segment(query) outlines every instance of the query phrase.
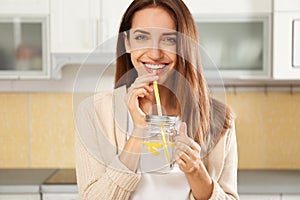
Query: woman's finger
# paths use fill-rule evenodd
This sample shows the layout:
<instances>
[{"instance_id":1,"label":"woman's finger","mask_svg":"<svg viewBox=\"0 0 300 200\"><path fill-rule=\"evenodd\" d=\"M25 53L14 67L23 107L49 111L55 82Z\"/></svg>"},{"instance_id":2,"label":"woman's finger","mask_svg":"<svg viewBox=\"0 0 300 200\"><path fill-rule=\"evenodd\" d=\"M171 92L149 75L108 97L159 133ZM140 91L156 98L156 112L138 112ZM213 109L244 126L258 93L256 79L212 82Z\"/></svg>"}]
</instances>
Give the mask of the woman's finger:
<instances>
[{"instance_id":1,"label":"woman's finger","mask_svg":"<svg viewBox=\"0 0 300 200\"><path fill-rule=\"evenodd\" d=\"M200 152L194 150L189 146L186 145L182 143L178 143L174 145L176 145L176 150L177 150L180 152L178 153L183 152L192 160L195 160L200 159Z\"/></svg>"},{"instance_id":2,"label":"woman's finger","mask_svg":"<svg viewBox=\"0 0 300 200\"><path fill-rule=\"evenodd\" d=\"M178 142L179 142L183 143L187 145L194 150L199 152L200 154L201 149L200 145L192 139L187 136L185 136L179 135L181 136L176 136L175 139L175 143Z\"/></svg>"},{"instance_id":3,"label":"woman's finger","mask_svg":"<svg viewBox=\"0 0 300 200\"><path fill-rule=\"evenodd\" d=\"M138 101L138 97L143 97L149 94L147 90L144 88L139 88L137 89L133 89L129 91L128 90L127 102L129 107L131 105L129 104L135 103L131 101L133 101L137 102Z\"/></svg>"},{"instance_id":4,"label":"woman's finger","mask_svg":"<svg viewBox=\"0 0 300 200\"><path fill-rule=\"evenodd\" d=\"M175 159L180 159L184 161L186 163L191 161L191 158L187 155L185 151L183 151L180 149L176 149L175 152Z\"/></svg>"},{"instance_id":5,"label":"woman's finger","mask_svg":"<svg viewBox=\"0 0 300 200\"><path fill-rule=\"evenodd\" d=\"M138 85L141 83L146 83L148 84L154 81L157 81L159 78L159 76L151 74L148 74L141 76L137 78L133 84L134 86L135 84Z\"/></svg>"},{"instance_id":6,"label":"woman's finger","mask_svg":"<svg viewBox=\"0 0 300 200\"><path fill-rule=\"evenodd\" d=\"M129 90L137 89L140 88L144 88L149 92L153 92L153 86L149 85L150 84L145 82L143 83L136 83L132 85L131 86Z\"/></svg>"}]
</instances>

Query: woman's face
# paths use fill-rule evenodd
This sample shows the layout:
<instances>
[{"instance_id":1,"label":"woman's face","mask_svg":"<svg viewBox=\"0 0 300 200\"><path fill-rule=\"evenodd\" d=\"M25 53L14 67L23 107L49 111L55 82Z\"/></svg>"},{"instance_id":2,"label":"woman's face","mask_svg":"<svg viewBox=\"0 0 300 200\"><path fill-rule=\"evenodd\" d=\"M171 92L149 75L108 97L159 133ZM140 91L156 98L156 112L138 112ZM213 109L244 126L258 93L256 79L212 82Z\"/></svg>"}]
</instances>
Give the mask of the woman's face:
<instances>
[{"instance_id":1,"label":"woman's face","mask_svg":"<svg viewBox=\"0 0 300 200\"><path fill-rule=\"evenodd\" d=\"M170 72L174 67L176 63L177 59L176 49L177 43L177 35L175 23L173 19L169 14L169 13L162 8L158 7L151 7L139 11L134 14L132 22L132 26L130 30L130 35L129 40L125 39L126 51L131 54L131 60L138 73L139 77L140 76L147 73L155 73L160 76L159 82L164 82Z\"/></svg>"}]
</instances>

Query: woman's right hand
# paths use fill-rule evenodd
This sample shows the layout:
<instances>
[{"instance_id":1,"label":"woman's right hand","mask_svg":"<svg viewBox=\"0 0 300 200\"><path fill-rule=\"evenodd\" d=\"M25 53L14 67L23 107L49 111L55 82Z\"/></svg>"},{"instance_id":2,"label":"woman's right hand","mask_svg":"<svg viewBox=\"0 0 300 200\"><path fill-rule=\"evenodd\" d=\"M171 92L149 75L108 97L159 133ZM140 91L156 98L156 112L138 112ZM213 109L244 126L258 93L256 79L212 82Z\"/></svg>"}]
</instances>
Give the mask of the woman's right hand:
<instances>
[{"instance_id":1,"label":"woman's right hand","mask_svg":"<svg viewBox=\"0 0 300 200\"><path fill-rule=\"evenodd\" d=\"M130 113L135 126L138 127L144 127L146 124L145 120L146 114L148 114L150 108L155 100L153 90L153 81L156 81L160 78L156 75L152 74L146 74L138 77L134 82L128 89L126 97L125 96L126 103Z\"/></svg>"}]
</instances>

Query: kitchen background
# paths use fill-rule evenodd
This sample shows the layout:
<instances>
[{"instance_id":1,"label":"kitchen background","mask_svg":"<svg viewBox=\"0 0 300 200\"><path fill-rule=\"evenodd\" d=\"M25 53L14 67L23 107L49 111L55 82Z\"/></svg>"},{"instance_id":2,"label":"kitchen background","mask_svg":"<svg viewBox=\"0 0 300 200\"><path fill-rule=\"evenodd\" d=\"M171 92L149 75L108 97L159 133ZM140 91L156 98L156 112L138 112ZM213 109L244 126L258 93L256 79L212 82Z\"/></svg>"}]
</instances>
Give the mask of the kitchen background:
<instances>
[{"instance_id":1,"label":"kitchen background","mask_svg":"<svg viewBox=\"0 0 300 200\"><path fill-rule=\"evenodd\" d=\"M86 96L95 91L106 91L113 87L113 77L114 71L111 57L114 50L112 37L116 35L121 15L131 1L127 0L0 0L0 75L0 199L45 199L77 199L74 170L74 134L73 107L79 97ZM216 72L213 66L207 65L207 78L213 92L233 108L237 116L236 125L239 160L239 178L238 183L241 199L258 199L293 200L300 199L300 40L300 0L230 0L225 2L220 0L185 0L196 20L203 46L219 68L222 81L215 79ZM33 52L28 64L18 64L18 60L25 61L27 57L8 56L21 46L22 42L30 45L24 47ZM100 73L102 78L97 88L94 87ZM4 62L4 57L11 60ZM99 43L101 47L95 50ZM94 55L88 55L94 50Z\"/></svg>"}]
</instances>

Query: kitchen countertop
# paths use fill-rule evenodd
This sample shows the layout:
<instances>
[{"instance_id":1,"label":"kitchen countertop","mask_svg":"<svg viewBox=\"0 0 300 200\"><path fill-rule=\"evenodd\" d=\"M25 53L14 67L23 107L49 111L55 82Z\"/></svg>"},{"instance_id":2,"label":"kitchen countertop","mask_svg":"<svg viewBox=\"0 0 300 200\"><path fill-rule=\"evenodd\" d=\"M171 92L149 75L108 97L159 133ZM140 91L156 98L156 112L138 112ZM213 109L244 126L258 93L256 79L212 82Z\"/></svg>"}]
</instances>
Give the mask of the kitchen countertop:
<instances>
[{"instance_id":1,"label":"kitchen countertop","mask_svg":"<svg viewBox=\"0 0 300 200\"><path fill-rule=\"evenodd\" d=\"M35 193L56 191L67 192L65 191L72 192L77 192L75 169L0 169L0 193Z\"/></svg>"},{"instance_id":2,"label":"kitchen countertop","mask_svg":"<svg viewBox=\"0 0 300 200\"><path fill-rule=\"evenodd\" d=\"M39 193L40 191L40 185L43 184L44 180L45 180L55 172L55 169L3 169L1 170L0 171L0 193Z\"/></svg>"},{"instance_id":3,"label":"kitchen countertop","mask_svg":"<svg viewBox=\"0 0 300 200\"><path fill-rule=\"evenodd\" d=\"M50 193L55 192L59 193L61 192L76 193L77 191L75 169L4 169L0 170L0 193L21 192L46 192ZM281 193L290 194L300 194L300 170L238 170L238 192L241 194L283 194Z\"/></svg>"},{"instance_id":4,"label":"kitchen countertop","mask_svg":"<svg viewBox=\"0 0 300 200\"><path fill-rule=\"evenodd\" d=\"M269 194L279 194L277 193L284 194L282 193L289 194L300 194L300 170L238 170L238 193L247 193L252 194L250 193Z\"/></svg>"}]
</instances>

